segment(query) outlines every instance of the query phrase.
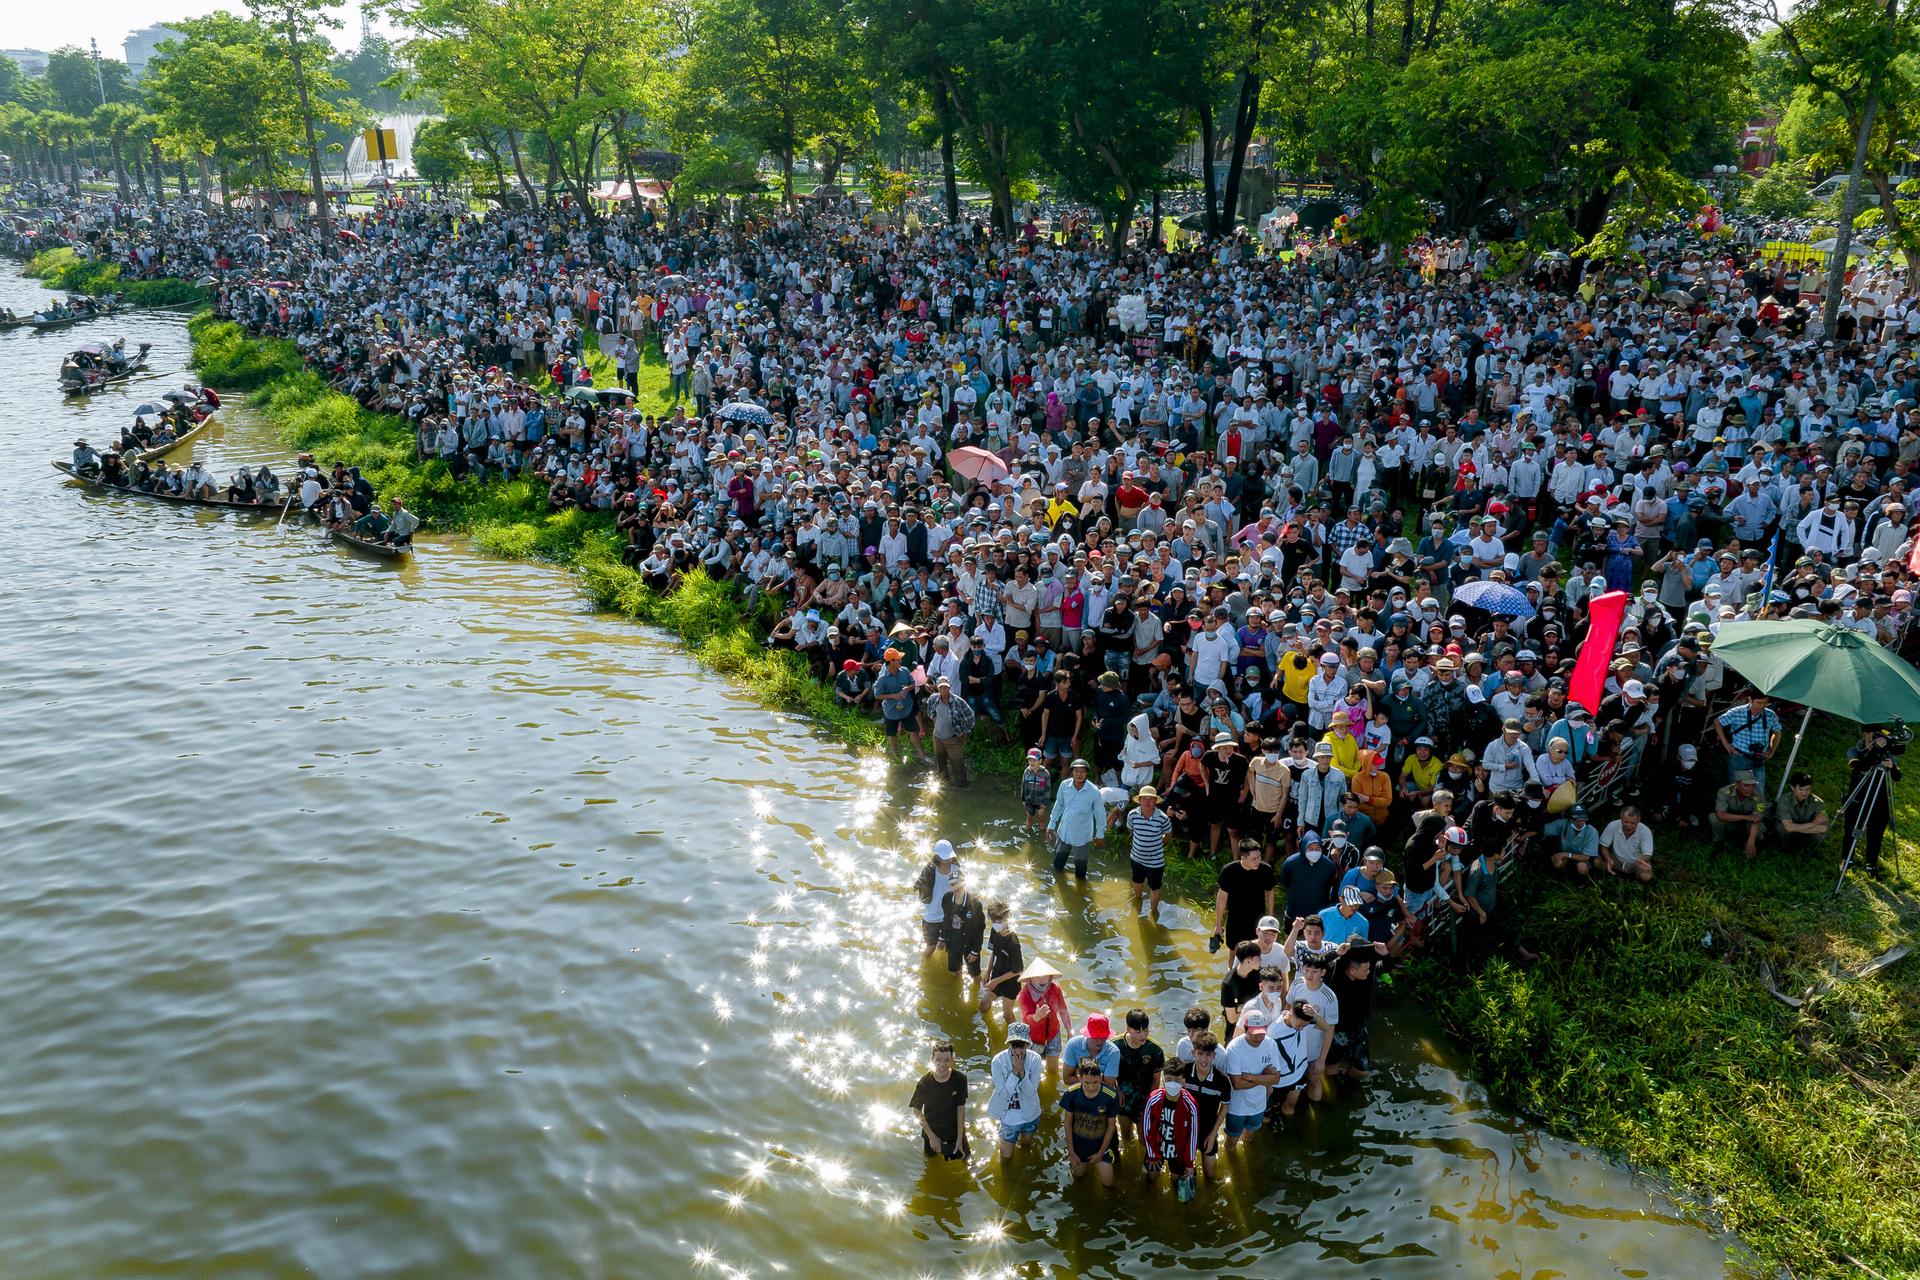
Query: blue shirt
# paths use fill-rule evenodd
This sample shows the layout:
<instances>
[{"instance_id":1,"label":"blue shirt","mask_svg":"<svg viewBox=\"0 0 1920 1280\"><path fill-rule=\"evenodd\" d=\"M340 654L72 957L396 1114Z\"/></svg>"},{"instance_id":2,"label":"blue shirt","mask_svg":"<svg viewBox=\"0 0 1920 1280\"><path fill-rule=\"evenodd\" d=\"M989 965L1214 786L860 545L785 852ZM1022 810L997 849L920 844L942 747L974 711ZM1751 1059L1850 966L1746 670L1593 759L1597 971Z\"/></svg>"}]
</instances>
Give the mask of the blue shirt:
<instances>
[{"instance_id":1,"label":"blue shirt","mask_svg":"<svg viewBox=\"0 0 1920 1280\"><path fill-rule=\"evenodd\" d=\"M1106 807L1100 789L1090 778L1084 787L1076 788L1073 780L1069 778L1060 784L1047 826L1063 842L1072 846L1087 845L1104 836L1106 824Z\"/></svg>"},{"instance_id":2,"label":"blue shirt","mask_svg":"<svg viewBox=\"0 0 1920 1280\"><path fill-rule=\"evenodd\" d=\"M1083 1033L1069 1039L1064 1049L1061 1068L1065 1078L1071 1078L1079 1062L1084 1058L1092 1058L1099 1064L1103 1077L1117 1077L1120 1058L1118 1046L1114 1039L1109 1038L1098 1055L1090 1053L1088 1039Z\"/></svg>"},{"instance_id":3,"label":"blue shirt","mask_svg":"<svg viewBox=\"0 0 1920 1280\"><path fill-rule=\"evenodd\" d=\"M1368 925L1366 919L1357 911L1350 917L1343 915L1337 905L1322 909L1319 915L1325 930L1325 943L1330 946L1337 946L1352 937L1364 942L1368 939Z\"/></svg>"}]
</instances>

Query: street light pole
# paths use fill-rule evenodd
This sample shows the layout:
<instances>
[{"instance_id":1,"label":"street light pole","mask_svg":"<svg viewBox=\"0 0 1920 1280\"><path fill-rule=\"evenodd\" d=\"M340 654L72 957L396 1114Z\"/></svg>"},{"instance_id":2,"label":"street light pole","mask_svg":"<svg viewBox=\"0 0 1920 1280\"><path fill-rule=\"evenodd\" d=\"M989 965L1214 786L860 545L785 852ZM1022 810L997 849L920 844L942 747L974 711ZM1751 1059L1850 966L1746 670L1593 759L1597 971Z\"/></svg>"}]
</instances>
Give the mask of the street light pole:
<instances>
[{"instance_id":1,"label":"street light pole","mask_svg":"<svg viewBox=\"0 0 1920 1280\"><path fill-rule=\"evenodd\" d=\"M90 37L91 56L96 70L96 82L101 106L106 105L103 77L100 64L100 57L96 38ZM97 178L98 173L97 140L90 136L90 157Z\"/></svg>"}]
</instances>

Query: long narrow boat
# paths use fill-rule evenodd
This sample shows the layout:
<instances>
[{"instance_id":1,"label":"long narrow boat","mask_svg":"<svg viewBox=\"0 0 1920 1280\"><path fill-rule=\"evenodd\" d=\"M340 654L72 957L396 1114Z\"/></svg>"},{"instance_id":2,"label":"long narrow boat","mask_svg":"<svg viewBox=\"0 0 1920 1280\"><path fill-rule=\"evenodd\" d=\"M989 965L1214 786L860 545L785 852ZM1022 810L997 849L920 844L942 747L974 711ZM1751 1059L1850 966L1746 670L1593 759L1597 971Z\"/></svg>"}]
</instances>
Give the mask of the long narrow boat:
<instances>
[{"instance_id":1,"label":"long narrow boat","mask_svg":"<svg viewBox=\"0 0 1920 1280\"><path fill-rule=\"evenodd\" d=\"M410 545L398 546L362 538L341 530L330 530L329 535L333 540L352 549L386 559L398 559L408 554L411 549Z\"/></svg>"},{"instance_id":2,"label":"long narrow boat","mask_svg":"<svg viewBox=\"0 0 1920 1280\"><path fill-rule=\"evenodd\" d=\"M198 499L167 493L145 491L131 486L123 487L109 484L93 477L76 474L71 463L54 460L51 465L66 476L102 493L147 499L178 506L228 511L246 515L279 517L286 505L282 502L244 503L230 502L222 498Z\"/></svg>"},{"instance_id":3,"label":"long narrow boat","mask_svg":"<svg viewBox=\"0 0 1920 1280\"><path fill-rule=\"evenodd\" d=\"M28 325L37 330L44 331L67 327L85 321L110 316L118 313L122 308L116 305L111 307L101 307L84 313L46 319L32 318L27 321Z\"/></svg>"},{"instance_id":4,"label":"long narrow boat","mask_svg":"<svg viewBox=\"0 0 1920 1280\"><path fill-rule=\"evenodd\" d=\"M164 456L183 446L204 432L219 416L219 410L213 410L203 419L173 441L135 455L132 461L150 461Z\"/></svg>"}]
</instances>

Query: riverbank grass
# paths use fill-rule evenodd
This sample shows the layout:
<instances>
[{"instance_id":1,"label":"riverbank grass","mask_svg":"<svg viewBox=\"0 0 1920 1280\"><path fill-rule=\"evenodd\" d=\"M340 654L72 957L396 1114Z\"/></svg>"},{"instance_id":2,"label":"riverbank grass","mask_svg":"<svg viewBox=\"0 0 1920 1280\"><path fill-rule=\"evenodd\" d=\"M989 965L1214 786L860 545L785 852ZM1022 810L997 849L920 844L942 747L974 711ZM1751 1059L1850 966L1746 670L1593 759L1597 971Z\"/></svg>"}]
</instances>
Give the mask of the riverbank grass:
<instances>
[{"instance_id":1,"label":"riverbank grass","mask_svg":"<svg viewBox=\"0 0 1920 1280\"><path fill-rule=\"evenodd\" d=\"M1552 1129L1669 1176L1708 1221L1738 1234L1756 1254L1758 1273L1832 1277L1867 1275L1853 1260L1888 1278L1920 1275L1920 956L1814 997L1796 1012L1767 994L1759 978L1763 962L1790 995L1914 936L1920 906L1910 894L1859 878L1830 900L1837 836L1811 856L1764 853L1757 863L1706 842L1703 830L1671 824L1656 830L1658 878L1649 887L1604 876L1578 883L1530 865L1501 886L1502 903L1547 959L1527 969L1500 960L1458 975L1441 955L1400 974L1392 998L1414 996L1437 1011L1493 1091ZM728 588L696 572L672 596L658 597L623 563L607 516L546 512L545 488L528 481L462 484L438 460L415 464L406 424L365 411L303 370L290 343L247 340L235 326L200 316L192 324L197 366L211 386L255 391L254 404L279 424L288 446L361 467L383 496L401 496L437 530L465 532L489 554L546 560L575 570L595 604L673 633L706 665L742 683L771 708L800 715L858 749L880 745L878 725L840 709L794 655L768 651L759 640L770 617L748 618ZM1801 755L1832 810L1844 795L1851 726L1822 719ZM1215 862L1169 856L1169 881L1204 910L1210 905ZM982 722L971 755L1008 781L1022 768L1021 752ZM1920 830L1914 781L1894 789L1899 829ZM1113 834L1099 873L1125 874L1125 834ZM642 403L664 407L665 365L653 364ZM1899 852L1913 871L1914 845L1900 840Z\"/></svg>"}]
</instances>

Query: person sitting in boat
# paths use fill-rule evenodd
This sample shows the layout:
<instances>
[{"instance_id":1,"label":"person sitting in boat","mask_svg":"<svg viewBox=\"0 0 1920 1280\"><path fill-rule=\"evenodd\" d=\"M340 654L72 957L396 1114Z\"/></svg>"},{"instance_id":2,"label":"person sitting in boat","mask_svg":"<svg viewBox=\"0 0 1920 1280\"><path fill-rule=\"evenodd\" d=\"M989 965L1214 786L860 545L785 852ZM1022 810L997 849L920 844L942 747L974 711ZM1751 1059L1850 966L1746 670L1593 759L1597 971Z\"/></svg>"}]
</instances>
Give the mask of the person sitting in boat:
<instances>
[{"instance_id":1,"label":"person sitting in boat","mask_svg":"<svg viewBox=\"0 0 1920 1280\"><path fill-rule=\"evenodd\" d=\"M101 474L101 464L100 455L90 446L85 438L75 440L72 458L74 474L95 478Z\"/></svg>"},{"instance_id":2,"label":"person sitting in boat","mask_svg":"<svg viewBox=\"0 0 1920 1280\"><path fill-rule=\"evenodd\" d=\"M221 406L221 400L212 387L201 387L197 389L200 404L209 410L218 410ZM183 385L183 389L191 392L196 390L191 384Z\"/></svg>"},{"instance_id":3,"label":"person sitting in boat","mask_svg":"<svg viewBox=\"0 0 1920 1280\"><path fill-rule=\"evenodd\" d=\"M316 467L308 466L299 491L299 501L303 510L314 510L325 490L320 478L320 473Z\"/></svg>"},{"instance_id":4,"label":"person sitting in boat","mask_svg":"<svg viewBox=\"0 0 1920 1280\"><path fill-rule=\"evenodd\" d=\"M133 425L129 430L132 437L138 444L139 449L143 451L151 446L153 438L153 430L142 416L137 415Z\"/></svg>"},{"instance_id":5,"label":"person sitting in boat","mask_svg":"<svg viewBox=\"0 0 1920 1280\"><path fill-rule=\"evenodd\" d=\"M152 474L150 492L183 496L183 473L176 469L170 469L164 459L156 461Z\"/></svg>"},{"instance_id":6,"label":"person sitting in boat","mask_svg":"<svg viewBox=\"0 0 1920 1280\"><path fill-rule=\"evenodd\" d=\"M352 530L354 536L370 541L384 541L384 537L389 527L389 521L378 508L374 507L361 516L354 522Z\"/></svg>"},{"instance_id":7,"label":"person sitting in boat","mask_svg":"<svg viewBox=\"0 0 1920 1280\"><path fill-rule=\"evenodd\" d=\"M156 484L156 475L153 469L147 463L136 459L130 475L131 487L144 492L153 492Z\"/></svg>"},{"instance_id":8,"label":"person sitting in boat","mask_svg":"<svg viewBox=\"0 0 1920 1280\"><path fill-rule=\"evenodd\" d=\"M185 488L188 496L196 499L207 500L214 498L215 482L213 474L205 468L200 461L194 460L185 472Z\"/></svg>"},{"instance_id":9,"label":"person sitting in boat","mask_svg":"<svg viewBox=\"0 0 1920 1280\"><path fill-rule=\"evenodd\" d=\"M264 501L277 501L282 487L280 479L264 462L255 471L253 477L254 485Z\"/></svg>"},{"instance_id":10,"label":"person sitting in boat","mask_svg":"<svg viewBox=\"0 0 1920 1280\"><path fill-rule=\"evenodd\" d=\"M119 487L127 487L129 477L121 450L117 447L111 446L102 457L102 482Z\"/></svg>"},{"instance_id":11,"label":"person sitting in boat","mask_svg":"<svg viewBox=\"0 0 1920 1280\"><path fill-rule=\"evenodd\" d=\"M243 467L230 478L230 483L225 492L225 498L229 503L244 504L256 504L260 499L260 493L255 483L252 473Z\"/></svg>"},{"instance_id":12,"label":"person sitting in boat","mask_svg":"<svg viewBox=\"0 0 1920 1280\"><path fill-rule=\"evenodd\" d=\"M356 516L347 490L338 489L329 490L320 510L321 521L328 530L350 532Z\"/></svg>"},{"instance_id":13,"label":"person sitting in boat","mask_svg":"<svg viewBox=\"0 0 1920 1280\"><path fill-rule=\"evenodd\" d=\"M384 542L397 546L410 546L415 531L420 523L417 517L405 507L401 499L396 497L391 500L391 511L383 537Z\"/></svg>"}]
</instances>

